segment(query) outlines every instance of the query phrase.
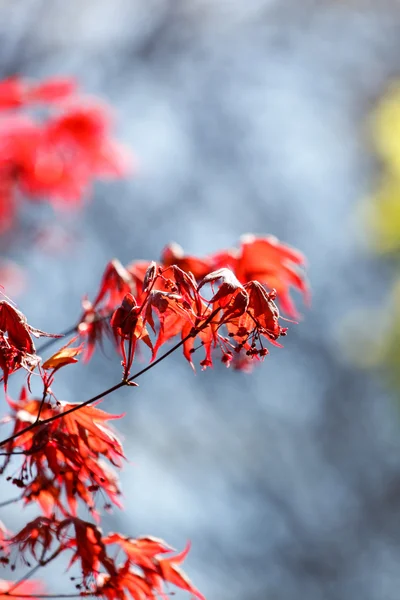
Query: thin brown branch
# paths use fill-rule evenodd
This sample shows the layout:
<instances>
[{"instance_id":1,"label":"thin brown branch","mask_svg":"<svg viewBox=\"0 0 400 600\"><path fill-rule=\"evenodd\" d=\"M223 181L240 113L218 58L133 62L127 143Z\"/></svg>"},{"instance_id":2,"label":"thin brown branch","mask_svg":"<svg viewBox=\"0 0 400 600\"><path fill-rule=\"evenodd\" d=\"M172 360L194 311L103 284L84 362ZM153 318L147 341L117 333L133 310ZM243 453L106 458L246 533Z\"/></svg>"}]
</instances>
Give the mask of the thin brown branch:
<instances>
[{"instance_id":1,"label":"thin brown branch","mask_svg":"<svg viewBox=\"0 0 400 600\"><path fill-rule=\"evenodd\" d=\"M94 596L97 594L94 592L86 592L66 594L65 593L59 594L11 594L7 592L2 592L2 596L8 596L11 598L41 598L45 599L68 598L78 598L83 597Z\"/></svg>"},{"instance_id":2,"label":"thin brown branch","mask_svg":"<svg viewBox=\"0 0 400 600\"><path fill-rule=\"evenodd\" d=\"M48 387L47 384L45 384L41 401L39 408L38 413L36 417L35 423L38 423L40 419L41 412L43 408L47 395L48 391Z\"/></svg>"},{"instance_id":3,"label":"thin brown branch","mask_svg":"<svg viewBox=\"0 0 400 600\"><path fill-rule=\"evenodd\" d=\"M37 570L43 566L41 562L40 562L34 567L26 574L21 578L14 583L5 594L8 595L23 583L27 580L31 578L36 572Z\"/></svg>"},{"instance_id":4,"label":"thin brown branch","mask_svg":"<svg viewBox=\"0 0 400 600\"><path fill-rule=\"evenodd\" d=\"M61 413L58 413L49 418L33 422L25 428L0 442L1 447L19 437L25 433L33 430L37 427L53 422L101 399L107 396L121 388L129 384L164 360L183 345L189 339L196 336L203 328L209 325L220 309L216 309L199 327L194 328L191 332L172 347L156 360L128 378L111 387L99 394L79 404L77 404L68 410Z\"/></svg>"},{"instance_id":5,"label":"thin brown branch","mask_svg":"<svg viewBox=\"0 0 400 600\"><path fill-rule=\"evenodd\" d=\"M1 595L9 596L24 597L34 597L30 594L26 595L10 594L18 587L33 576L39 569L46 566L60 554L64 548L61 544L51 556L46 559L42 558L45 553L45 549L43 548L42 557L36 565L27 573L22 577L12 584L8 591L2 593ZM41 594L36 597L43 597Z\"/></svg>"},{"instance_id":6,"label":"thin brown branch","mask_svg":"<svg viewBox=\"0 0 400 600\"><path fill-rule=\"evenodd\" d=\"M16 502L22 499L22 495L19 495L19 496L12 498L6 501L1 502L0 504L0 508L11 504Z\"/></svg>"},{"instance_id":7,"label":"thin brown branch","mask_svg":"<svg viewBox=\"0 0 400 600\"><path fill-rule=\"evenodd\" d=\"M31 452L27 451L13 451L11 452L4 452L0 453L0 456L6 456L21 455L25 455Z\"/></svg>"}]
</instances>

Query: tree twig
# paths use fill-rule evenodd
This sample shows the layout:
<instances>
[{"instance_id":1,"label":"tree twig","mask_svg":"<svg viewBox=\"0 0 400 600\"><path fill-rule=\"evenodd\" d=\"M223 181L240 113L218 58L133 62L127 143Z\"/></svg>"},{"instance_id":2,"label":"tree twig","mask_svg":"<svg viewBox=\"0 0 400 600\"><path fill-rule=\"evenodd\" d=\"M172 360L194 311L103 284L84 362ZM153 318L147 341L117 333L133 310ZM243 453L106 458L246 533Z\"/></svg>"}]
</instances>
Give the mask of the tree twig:
<instances>
[{"instance_id":1,"label":"tree twig","mask_svg":"<svg viewBox=\"0 0 400 600\"><path fill-rule=\"evenodd\" d=\"M22 498L22 495L20 495L18 496L13 498L6 501L1 502L0 504L0 508L11 504L18 501Z\"/></svg>"},{"instance_id":2,"label":"tree twig","mask_svg":"<svg viewBox=\"0 0 400 600\"><path fill-rule=\"evenodd\" d=\"M25 433L33 430L37 427L53 422L99 400L107 396L121 388L129 385L136 379L154 367L165 359L178 349L189 339L195 336L209 324L219 311L217 308L200 326L193 328L191 332L172 347L156 360L128 378L116 384L99 394L81 403L75 405L71 408L61 413L58 413L46 419L36 421L14 434L0 442L1 447L19 437Z\"/></svg>"}]
</instances>

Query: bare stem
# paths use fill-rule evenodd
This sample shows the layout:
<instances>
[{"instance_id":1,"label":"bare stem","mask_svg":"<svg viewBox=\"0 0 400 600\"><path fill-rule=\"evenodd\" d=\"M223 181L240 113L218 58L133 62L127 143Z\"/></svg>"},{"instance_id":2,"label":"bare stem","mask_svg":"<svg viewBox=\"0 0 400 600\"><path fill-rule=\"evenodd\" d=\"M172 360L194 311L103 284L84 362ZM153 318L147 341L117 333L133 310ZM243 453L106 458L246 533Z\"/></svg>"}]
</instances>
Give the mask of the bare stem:
<instances>
[{"instance_id":1,"label":"bare stem","mask_svg":"<svg viewBox=\"0 0 400 600\"><path fill-rule=\"evenodd\" d=\"M42 567L42 563L39 563L34 567L26 574L21 578L14 583L4 595L8 595L23 583L34 575L38 569Z\"/></svg>"},{"instance_id":2,"label":"bare stem","mask_svg":"<svg viewBox=\"0 0 400 600\"><path fill-rule=\"evenodd\" d=\"M75 598L91 596L95 596L96 592L86 592L66 594L14 594L7 592L2 592L2 596L8 596L11 598L41 598L45 599L68 598Z\"/></svg>"},{"instance_id":3,"label":"bare stem","mask_svg":"<svg viewBox=\"0 0 400 600\"><path fill-rule=\"evenodd\" d=\"M81 403L75 405L71 408L63 412L58 413L46 419L41 420L37 420L18 432L0 442L1 447L19 437L25 433L33 430L38 427L55 421L105 397L125 386L151 369L161 362L178 349L189 339L196 336L199 332L207 326L220 310L216 309L199 327L194 328L191 332L156 360L130 377L116 384L99 394Z\"/></svg>"},{"instance_id":4,"label":"bare stem","mask_svg":"<svg viewBox=\"0 0 400 600\"><path fill-rule=\"evenodd\" d=\"M18 496L13 498L6 501L0 503L0 508L11 504L16 502L20 500L23 497L20 495Z\"/></svg>"},{"instance_id":5,"label":"bare stem","mask_svg":"<svg viewBox=\"0 0 400 600\"><path fill-rule=\"evenodd\" d=\"M40 419L41 412L47 395L48 389L47 385L44 385L44 388L42 397L35 423L38 423Z\"/></svg>"}]
</instances>

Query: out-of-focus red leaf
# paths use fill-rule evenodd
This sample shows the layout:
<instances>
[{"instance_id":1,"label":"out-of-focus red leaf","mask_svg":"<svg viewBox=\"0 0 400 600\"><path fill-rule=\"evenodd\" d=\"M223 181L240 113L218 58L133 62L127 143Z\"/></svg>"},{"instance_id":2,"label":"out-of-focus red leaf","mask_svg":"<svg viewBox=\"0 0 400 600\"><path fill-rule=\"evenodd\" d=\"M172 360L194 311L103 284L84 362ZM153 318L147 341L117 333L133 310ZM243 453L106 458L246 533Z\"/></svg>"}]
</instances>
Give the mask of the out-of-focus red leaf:
<instances>
[{"instance_id":1,"label":"out-of-focus red leaf","mask_svg":"<svg viewBox=\"0 0 400 600\"><path fill-rule=\"evenodd\" d=\"M3 287L6 294L10 297L14 298L22 293L26 286L26 274L24 269L15 262L7 259L0 259L0 283ZM1 213L0 215L0 223L1 221ZM1 206L0 208L0 214L1 212Z\"/></svg>"},{"instance_id":2,"label":"out-of-focus red leaf","mask_svg":"<svg viewBox=\"0 0 400 600\"><path fill-rule=\"evenodd\" d=\"M48 103L57 102L67 99L73 95L77 90L77 84L74 79L65 77L52 77L38 84L31 84L25 94L25 101L33 103L36 102Z\"/></svg>"},{"instance_id":3,"label":"out-of-focus red leaf","mask_svg":"<svg viewBox=\"0 0 400 600\"><path fill-rule=\"evenodd\" d=\"M283 311L294 318L298 318L298 313L290 295L290 288L293 287L302 293L307 302L309 302L309 289L302 269L305 265L305 258L302 253L282 243L274 236L258 237L251 235L245 235L242 239L234 270L239 280L243 283L255 280L277 291L277 296Z\"/></svg>"},{"instance_id":4,"label":"out-of-focus red leaf","mask_svg":"<svg viewBox=\"0 0 400 600\"><path fill-rule=\"evenodd\" d=\"M26 600L36 600L37 596L46 593L43 584L39 581L32 580L30 581L25 581L19 584L18 587L14 593L16 595L20 594L22 596L26 598ZM15 586L15 582L6 580L0 579L0 600L9 600L10 596L6 593ZM30 593L32 595L30 598Z\"/></svg>"},{"instance_id":5,"label":"out-of-focus red leaf","mask_svg":"<svg viewBox=\"0 0 400 600\"><path fill-rule=\"evenodd\" d=\"M16 77L11 77L0 82L0 110L13 109L19 107L22 103L23 95L24 91L24 87L20 79Z\"/></svg>"},{"instance_id":6,"label":"out-of-focus red leaf","mask_svg":"<svg viewBox=\"0 0 400 600\"><path fill-rule=\"evenodd\" d=\"M214 266L212 260L209 258L199 258L195 256L185 255L183 248L178 244L174 242L165 247L161 255L161 260L165 267L173 265L177 266L186 272L191 272L196 279L200 280L213 270Z\"/></svg>"},{"instance_id":7,"label":"out-of-focus red leaf","mask_svg":"<svg viewBox=\"0 0 400 600\"><path fill-rule=\"evenodd\" d=\"M57 209L75 208L81 205L82 199L88 195L94 178L119 178L127 175L133 169L129 150L114 140L111 134L113 124L109 108L102 103L83 98L76 93L76 83L72 78L53 77L39 83L34 83L16 77L0 82L0 111L3 111L0 120L0 233L6 231L12 224L21 193L29 200L39 202L48 201ZM26 116L20 109L41 103L41 113L33 117Z\"/></svg>"}]
</instances>

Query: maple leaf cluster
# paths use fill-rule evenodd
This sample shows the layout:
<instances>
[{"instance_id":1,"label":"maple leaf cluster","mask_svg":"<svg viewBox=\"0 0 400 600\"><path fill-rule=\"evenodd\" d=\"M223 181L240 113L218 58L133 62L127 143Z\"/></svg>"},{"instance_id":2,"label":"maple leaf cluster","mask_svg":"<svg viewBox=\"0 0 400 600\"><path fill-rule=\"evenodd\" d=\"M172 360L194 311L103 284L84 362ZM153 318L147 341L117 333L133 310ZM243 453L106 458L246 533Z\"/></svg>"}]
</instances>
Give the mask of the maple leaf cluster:
<instances>
[{"instance_id":1,"label":"maple leaf cluster","mask_svg":"<svg viewBox=\"0 0 400 600\"><path fill-rule=\"evenodd\" d=\"M304 273L304 256L272 237L244 236L238 248L221 251L201 258L185 254L175 243L165 247L160 262L136 261L125 267L117 260L111 261L105 269L97 295L92 303L85 297L75 337L44 361L37 353L32 337L61 337L33 328L22 313L7 299L0 301L0 361L9 412L0 422L9 426L9 436L0 443L2 460L0 472L19 491L18 501L25 505L36 506L39 514L14 535L0 524L0 563L13 569L17 559L27 566L45 567L61 555L70 553L69 566L80 565L81 577L72 578L79 595L103 597L109 600L148 600L167 597L167 586L173 585L186 591L199 600L205 599L180 568L189 551L189 545L178 554L162 540L147 536L128 538L118 533L104 535L99 526L102 510L122 507L118 473L125 460L122 442L108 422L123 416L108 414L97 405L101 399L125 385L135 385L134 379L179 348L194 369L194 354L201 349L200 367L212 367L216 356L226 365L246 370L269 353L266 344L277 345L288 329L282 326L278 303L288 317L297 317L297 312L290 294L293 287L308 300L309 292ZM97 345L101 345L105 334L110 336L122 358L123 380L100 394L79 403L61 401L55 396L54 385L60 369L77 363L81 354L88 361ZM0 599L22 595L43 596L39 583L21 580L14 583L0 579ZM28 378L17 401L9 397L6 386L11 374L24 368ZM149 365L134 375L129 374L140 349L148 349ZM42 386L40 398L32 396L30 385L33 373ZM93 521L83 520L79 513L84 506ZM160 350L175 338L175 343L160 356Z\"/></svg>"},{"instance_id":2,"label":"maple leaf cluster","mask_svg":"<svg viewBox=\"0 0 400 600\"><path fill-rule=\"evenodd\" d=\"M121 441L106 422L121 417L111 415L94 406L83 406L58 401L48 387L56 370L71 363L72 354L61 350L44 363L51 374L43 376L48 397L44 396L42 400L31 398L24 387L17 403L8 398L11 414L3 421L11 424L12 436L3 446L5 456L0 473L5 473L15 455L22 456L21 467L7 478L21 493L19 498L25 505L35 503L42 513L13 535L0 526L0 563L13 569L17 559L30 567L33 561L42 568L64 553L70 553L69 568L76 563L80 565L82 577L74 580L76 589L83 595L99 596L110 600L132 598L140 600L149 600L164 597L164 584L171 584L189 592L200 600L205 600L179 567L189 551L189 545L182 553L174 554L174 550L161 540L149 537L128 538L116 533L104 536L98 525L100 514L96 509L96 502L99 497L107 500L103 507L107 511L113 504L122 509L118 476L111 466L121 468L124 457ZM40 584L23 582L14 593L12 582L0 580L0 592L6 597L41 593ZM78 515L79 505L88 508L95 523L81 519Z\"/></svg>"},{"instance_id":3,"label":"maple leaf cluster","mask_svg":"<svg viewBox=\"0 0 400 600\"><path fill-rule=\"evenodd\" d=\"M88 192L94 179L100 177L112 178L124 176L128 172L130 162L127 151L111 138L112 119L109 108L96 100L81 96L78 92L76 82L70 78L50 78L40 83L32 83L17 76L0 82L0 233L9 229L14 222L17 206L21 195L33 202L45 200L57 207L77 205Z\"/></svg>"},{"instance_id":4,"label":"maple leaf cluster","mask_svg":"<svg viewBox=\"0 0 400 600\"><path fill-rule=\"evenodd\" d=\"M92 303L85 297L83 301L84 311L77 328L85 344L85 360L90 359L96 346L102 344L103 337L107 334L113 338L123 357L124 379L128 377L139 341L150 348L152 361L156 359L159 348L170 339L180 335L185 357L193 367L193 353L197 350L196 341L206 353L200 364L203 368L213 366L213 353L218 351L222 361L228 366L232 363L237 369L248 370L254 361L264 358L268 353L265 341L279 346L277 339L286 334L287 329L279 324L280 317L275 298L289 318L298 318L298 313L290 294L291 287L300 291L309 301L309 290L304 274L305 259L301 253L270 236L260 237L249 235L242 238L239 248L225 250L200 258L186 254L178 244L171 244L163 250L160 263L136 261L125 267L116 259L112 260L105 269L97 296ZM151 339L150 331L156 335Z\"/></svg>"},{"instance_id":5,"label":"maple leaf cluster","mask_svg":"<svg viewBox=\"0 0 400 600\"><path fill-rule=\"evenodd\" d=\"M68 569L76 562L80 563L82 576L74 586L83 596L88 595L103 597L109 600L124 600L128 597L139 600L154 600L166 598L164 584L172 584L186 591L199 600L205 600L204 596L194 586L179 566L185 560L190 548L190 544L180 553L174 554L175 550L160 539L147 536L129 538L117 533L111 533L105 537L97 525L79 518L71 516L61 520L51 517L40 516L34 519L16 534L6 540L6 551L12 553L14 549L27 565L32 564L27 560L34 560L43 567L66 551L72 553ZM10 587L10 582L0 580L0 591L7 592ZM8 564L8 559L3 560L4 564Z\"/></svg>"},{"instance_id":6,"label":"maple leaf cluster","mask_svg":"<svg viewBox=\"0 0 400 600\"><path fill-rule=\"evenodd\" d=\"M11 455L17 451L25 456L18 474L13 476L12 483L23 490L21 497L26 505L34 501L38 503L46 516L50 516L56 506L62 514L77 515L77 499L81 499L97 520L99 516L95 509L95 496L101 490L103 497L108 498L104 508L109 508L111 503L121 508L120 493L117 475L105 461L106 458L113 466L121 467L124 456L122 446L117 436L107 424L108 420L118 418L92 406L86 406L73 413L68 412L74 405L59 401L53 403L29 398L26 388L23 388L19 401L8 400L12 411L9 419L13 424L12 435L16 435L30 423L34 423L39 413L43 420L59 414L60 418L48 424L27 431L10 442L5 447L7 454L2 470L8 465ZM68 512L63 505L64 496L68 505Z\"/></svg>"}]
</instances>

